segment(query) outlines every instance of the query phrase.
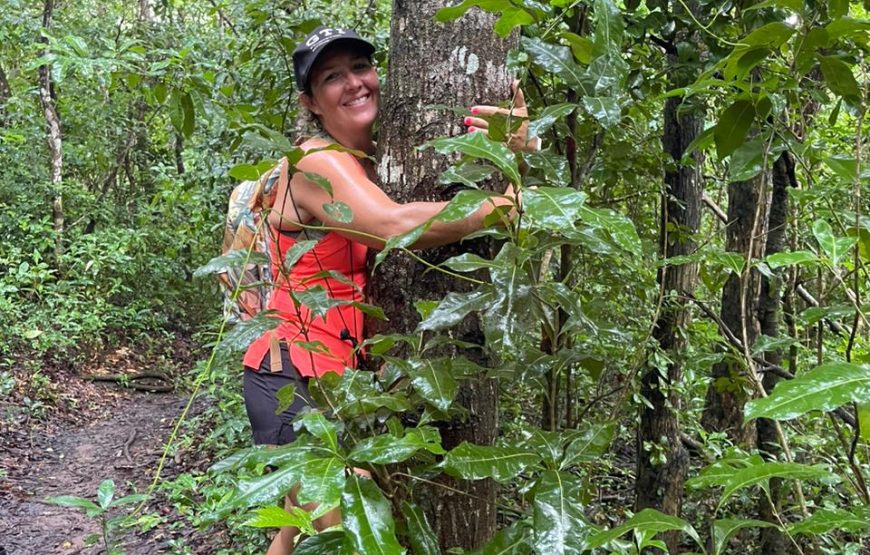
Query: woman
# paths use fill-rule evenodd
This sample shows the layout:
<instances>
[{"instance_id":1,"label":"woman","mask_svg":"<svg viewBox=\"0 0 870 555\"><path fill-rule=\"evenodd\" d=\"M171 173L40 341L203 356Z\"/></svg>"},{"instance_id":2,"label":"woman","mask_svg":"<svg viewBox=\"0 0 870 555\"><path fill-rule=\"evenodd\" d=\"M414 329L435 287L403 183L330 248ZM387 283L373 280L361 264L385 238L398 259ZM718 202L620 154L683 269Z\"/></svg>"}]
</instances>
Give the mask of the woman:
<instances>
[{"instance_id":1,"label":"woman","mask_svg":"<svg viewBox=\"0 0 870 555\"><path fill-rule=\"evenodd\" d=\"M295 306L289 291L312 291L317 289L335 299L362 301L367 249L382 248L387 238L405 233L432 218L444 208L445 202L394 203L375 183L375 170L370 160L335 150L318 150L335 143L371 156L376 151L371 132L378 113L380 87L377 74L370 59L375 47L349 30L319 27L293 52L294 71L302 105L316 118L324 133L304 141L300 147L308 153L296 164L296 172L278 192L269 220L273 260L282 262L297 240L317 240L315 246L299 258L289 271L275 267L276 285L268 308L276 310L283 323L254 342L245 354L245 402L257 444L287 444L295 439L291 421L304 406L312 404L307 388L308 380L332 371L341 374L346 367L357 367L357 344L362 338L362 312L349 304L330 309L325 318L314 316L306 306ZM435 222L414 244L412 248L426 248L454 242L481 228L485 217L498 205L513 205L513 191L508 189L505 197L496 196L467 219L449 223ZM281 529L266 555L291 554L297 530L290 528ZM280 416L275 416L277 390L288 383L297 386L294 404ZM327 207L340 202L350 207L353 216L350 222L337 221ZM486 132L487 122L481 118L465 118L470 131ZM484 116L507 111L487 106L472 107L472 114ZM522 96L518 91L514 116L526 116ZM330 514L317 524L325 527L337 523L338 514ZM331 270L349 279L337 279L323 274ZM322 226L330 230L316 234L312 229ZM518 143L525 146L525 125ZM316 175L328 181L331 192L321 182Z\"/></svg>"}]
</instances>

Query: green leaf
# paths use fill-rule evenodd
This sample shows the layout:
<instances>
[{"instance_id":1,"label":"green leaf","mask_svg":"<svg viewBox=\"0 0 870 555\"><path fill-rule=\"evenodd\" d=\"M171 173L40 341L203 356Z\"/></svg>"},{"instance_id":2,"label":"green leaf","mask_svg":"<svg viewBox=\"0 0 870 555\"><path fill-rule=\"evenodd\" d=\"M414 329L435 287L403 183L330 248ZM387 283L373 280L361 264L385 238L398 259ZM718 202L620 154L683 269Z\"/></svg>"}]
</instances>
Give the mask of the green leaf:
<instances>
[{"instance_id":1,"label":"green leaf","mask_svg":"<svg viewBox=\"0 0 870 555\"><path fill-rule=\"evenodd\" d=\"M491 165L472 162L464 162L456 166L451 166L439 176L439 183L447 185L457 183L470 187L476 188L479 182L489 178L495 170Z\"/></svg>"},{"instance_id":2,"label":"green leaf","mask_svg":"<svg viewBox=\"0 0 870 555\"><path fill-rule=\"evenodd\" d=\"M863 403L870 402L870 367L842 362L835 362L821 365L791 380L780 382L768 397L750 401L746 404L745 413L747 419L766 418L777 420L790 420L811 411L830 411L851 402Z\"/></svg>"},{"instance_id":3,"label":"green leaf","mask_svg":"<svg viewBox=\"0 0 870 555\"><path fill-rule=\"evenodd\" d=\"M317 240L308 240L298 241L298 239L286 253L283 265L284 269L289 271L301 258L305 254L316 246L318 242Z\"/></svg>"},{"instance_id":4,"label":"green leaf","mask_svg":"<svg viewBox=\"0 0 870 555\"><path fill-rule=\"evenodd\" d=\"M795 32L794 28L782 22L779 21L766 24L756 29L740 41L741 45L752 46L767 46L773 48L777 48L786 42Z\"/></svg>"},{"instance_id":5,"label":"green leaf","mask_svg":"<svg viewBox=\"0 0 870 555\"><path fill-rule=\"evenodd\" d=\"M846 17L835 20L828 24L825 28L820 30L825 32L833 40L841 38L854 36L857 38L866 40L866 35L870 29L870 22L866 19L857 19Z\"/></svg>"},{"instance_id":6,"label":"green leaf","mask_svg":"<svg viewBox=\"0 0 870 555\"><path fill-rule=\"evenodd\" d=\"M316 534L311 517L305 510L299 507L293 507L291 513L281 507L273 506L256 508L242 525L246 526L260 528L268 528L293 527L297 528L304 534Z\"/></svg>"},{"instance_id":7,"label":"green leaf","mask_svg":"<svg viewBox=\"0 0 870 555\"><path fill-rule=\"evenodd\" d=\"M180 103L183 114L183 119L182 132L185 138L189 138L193 133L195 124L195 113L194 104L191 95L186 92L180 97Z\"/></svg>"},{"instance_id":8,"label":"green leaf","mask_svg":"<svg viewBox=\"0 0 870 555\"><path fill-rule=\"evenodd\" d=\"M113 508L129 504L140 503L147 501L151 496L147 494L129 494L131 495L124 496L120 498L115 499L110 503L109 508Z\"/></svg>"},{"instance_id":9,"label":"green leaf","mask_svg":"<svg viewBox=\"0 0 870 555\"><path fill-rule=\"evenodd\" d=\"M537 464L542 457L538 454L516 448L473 445L467 442L463 442L447 454L444 460L445 472L454 477L469 480L478 480L486 478L492 478L499 482L506 482L516 478L525 468Z\"/></svg>"},{"instance_id":10,"label":"green leaf","mask_svg":"<svg viewBox=\"0 0 870 555\"><path fill-rule=\"evenodd\" d=\"M405 461L415 455L419 450L425 450L434 454L444 454L444 449L440 446L441 439L438 430L432 427L409 428L403 437L399 438L392 434L387 434L366 438L356 444L349 454L349 458L359 463L386 464L391 464Z\"/></svg>"},{"instance_id":11,"label":"green leaf","mask_svg":"<svg viewBox=\"0 0 870 555\"><path fill-rule=\"evenodd\" d=\"M769 139L768 135L761 135L742 144L733 152L729 161L729 180L733 182L738 181L747 181L761 173L764 168L765 161L769 164L779 156L788 147L783 141L775 141L768 149Z\"/></svg>"},{"instance_id":12,"label":"green leaf","mask_svg":"<svg viewBox=\"0 0 870 555\"><path fill-rule=\"evenodd\" d=\"M345 471L346 469L344 461L338 457L329 457L321 458L317 457L308 459L301 469L299 481L300 487L298 494L299 503L316 503L325 507L333 507L339 504L341 493L346 481Z\"/></svg>"},{"instance_id":13,"label":"green leaf","mask_svg":"<svg viewBox=\"0 0 870 555\"><path fill-rule=\"evenodd\" d=\"M50 497L46 497L45 502L49 504L84 509L90 518L105 512L102 508L93 502L87 499L75 496L55 496Z\"/></svg>"},{"instance_id":14,"label":"green leaf","mask_svg":"<svg viewBox=\"0 0 870 555\"><path fill-rule=\"evenodd\" d=\"M622 525L595 535L589 541L589 548L593 550L606 544L633 530L642 533L657 533L674 530L679 530L684 532L694 539L698 544L702 545L697 533L692 526L682 519L662 513L653 509L644 509L632 517Z\"/></svg>"},{"instance_id":15,"label":"green leaf","mask_svg":"<svg viewBox=\"0 0 870 555\"><path fill-rule=\"evenodd\" d=\"M293 403L295 399L296 393L295 385L291 383L281 387L275 394L278 402L277 406L274 412L275 415L279 415L289 408Z\"/></svg>"},{"instance_id":16,"label":"green leaf","mask_svg":"<svg viewBox=\"0 0 870 555\"><path fill-rule=\"evenodd\" d=\"M783 267L795 265L809 264L818 262L818 258L816 254L810 251L795 251L791 252L787 252L775 253L768 256L765 260L769 267L774 270Z\"/></svg>"},{"instance_id":17,"label":"green leaf","mask_svg":"<svg viewBox=\"0 0 870 555\"><path fill-rule=\"evenodd\" d=\"M115 494L115 484L113 480L108 479L101 482L98 487L97 496L98 503L103 510L108 509Z\"/></svg>"},{"instance_id":18,"label":"green leaf","mask_svg":"<svg viewBox=\"0 0 870 555\"><path fill-rule=\"evenodd\" d=\"M534 121L528 124L528 137L539 137L557 122L565 118L577 108L577 105L572 103L563 103L545 107Z\"/></svg>"},{"instance_id":19,"label":"green leaf","mask_svg":"<svg viewBox=\"0 0 870 555\"><path fill-rule=\"evenodd\" d=\"M463 253L447 260L441 264L454 271L461 272L471 272L482 269L494 267L494 261L483 258L473 253Z\"/></svg>"},{"instance_id":20,"label":"green leaf","mask_svg":"<svg viewBox=\"0 0 870 555\"><path fill-rule=\"evenodd\" d=\"M259 169L254 165L243 163L244 164L239 164L233 167L228 171L228 175L233 178L242 181L253 181L259 179L260 175L261 175Z\"/></svg>"},{"instance_id":21,"label":"green leaf","mask_svg":"<svg viewBox=\"0 0 870 555\"><path fill-rule=\"evenodd\" d=\"M737 100L721 113L713 135L719 158L724 158L732 153L743 143L755 116L755 109L753 103L748 100Z\"/></svg>"},{"instance_id":22,"label":"green leaf","mask_svg":"<svg viewBox=\"0 0 870 555\"><path fill-rule=\"evenodd\" d=\"M342 524L353 540L353 544L360 555L400 555L406 553L396 539L390 504L375 483L370 479L354 474L348 478L341 498Z\"/></svg>"},{"instance_id":23,"label":"green leaf","mask_svg":"<svg viewBox=\"0 0 870 555\"><path fill-rule=\"evenodd\" d=\"M194 277L202 277L206 275L223 273L233 269L239 269L256 264L269 264L270 258L263 253L252 251L249 254L247 250L234 250L223 255L212 258L207 264L196 269L194 273Z\"/></svg>"},{"instance_id":24,"label":"green leaf","mask_svg":"<svg viewBox=\"0 0 870 555\"><path fill-rule=\"evenodd\" d=\"M833 93L851 99L856 99L860 97L860 88L849 65L836 57L819 55L818 57L821 66L822 74L828 86Z\"/></svg>"},{"instance_id":25,"label":"green leaf","mask_svg":"<svg viewBox=\"0 0 870 555\"><path fill-rule=\"evenodd\" d=\"M849 0L828 0L828 16L832 19L836 19L841 18L847 15L849 11Z\"/></svg>"},{"instance_id":26,"label":"green leaf","mask_svg":"<svg viewBox=\"0 0 870 555\"><path fill-rule=\"evenodd\" d=\"M237 490L226 502L226 509L243 508L265 504L273 503L290 492L291 488L300 481L302 470L311 458L310 453L304 452L288 453L288 459L284 461L281 467L267 474L251 479L240 481Z\"/></svg>"},{"instance_id":27,"label":"green leaf","mask_svg":"<svg viewBox=\"0 0 870 555\"><path fill-rule=\"evenodd\" d=\"M308 432L325 443L328 448L334 453L339 453L336 424L326 419L322 412L317 410L313 410L306 413L302 419L302 423Z\"/></svg>"},{"instance_id":28,"label":"green leaf","mask_svg":"<svg viewBox=\"0 0 870 555\"><path fill-rule=\"evenodd\" d=\"M347 224L353 221L353 213L351 208L346 203L339 201L335 201L330 203L325 203L322 207L327 216L339 223Z\"/></svg>"},{"instance_id":29,"label":"green leaf","mask_svg":"<svg viewBox=\"0 0 870 555\"><path fill-rule=\"evenodd\" d=\"M866 442L870 442L870 403L862 403L858 405L857 415L860 431L860 439Z\"/></svg>"},{"instance_id":30,"label":"green leaf","mask_svg":"<svg viewBox=\"0 0 870 555\"><path fill-rule=\"evenodd\" d=\"M851 512L846 510L821 508L817 510L810 517L792 525L788 529L789 534L794 535L804 534L809 535L822 535L834 530L852 533L856 533L870 529L870 511L865 507L856 507Z\"/></svg>"},{"instance_id":31,"label":"green leaf","mask_svg":"<svg viewBox=\"0 0 870 555\"><path fill-rule=\"evenodd\" d=\"M529 523L523 520L519 520L510 526L499 530L492 540L482 547L472 552L470 555L529 555L535 552L531 544L533 532Z\"/></svg>"},{"instance_id":32,"label":"green leaf","mask_svg":"<svg viewBox=\"0 0 870 555\"><path fill-rule=\"evenodd\" d=\"M546 71L557 75L565 81L568 86L578 88L585 92L583 68L574 61L574 57L570 48L564 46L547 43L537 38L531 38L523 36L521 40L521 45L535 63Z\"/></svg>"},{"instance_id":33,"label":"green leaf","mask_svg":"<svg viewBox=\"0 0 870 555\"><path fill-rule=\"evenodd\" d=\"M844 257L848 255L848 250L857 243L857 237L843 237L839 238L834 236L832 228L825 220L819 219L814 222L813 227L813 233L825 254L830 258L834 266L838 265Z\"/></svg>"},{"instance_id":34,"label":"green leaf","mask_svg":"<svg viewBox=\"0 0 870 555\"><path fill-rule=\"evenodd\" d=\"M586 194L571 188L539 187L526 189L523 195L523 212L533 224L543 229L556 231L573 227L575 222L580 219L586 198Z\"/></svg>"},{"instance_id":35,"label":"green leaf","mask_svg":"<svg viewBox=\"0 0 870 555\"><path fill-rule=\"evenodd\" d=\"M551 555L580 555L586 551L588 538L592 527L586 520L580 500L576 497L583 489L580 479L572 474L566 472L546 471L541 475L535 488L534 511L535 547L539 553Z\"/></svg>"},{"instance_id":36,"label":"green leaf","mask_svg":"<svg viewBox=\"0 0 870 555\"><path fill-rule=\"evenodd\" d=\"M428 522L424 513L416 504L403 502L402 507L402 512L407 528L407 537L411 545L412 551L415 555L441 555L441 551L439 545L437 537Z\"/></svg>"},{"instance_id":37,"label":"green leaf","mask_svg":"<svg viewBox=\"0 0 870 555\"><path fill-rule=\"evenodd\" d=\"M493 193L477 189L459 191L448 203L434 218L435 221L452 222L467 218L479 209L493 197Z\"/></svg>"},{"instance_id":38,"label":"green leaf","mask_svg":"<svg viewBox=\"0 0 870 555\"><path fill-rule=\"evenodd\" d=\"M466 0L455 6L444 7L438 10L435 15L435 20L442 23L457 19L463 15L471 8L477 6L486 11L491 12L495 12L509 9L513 6L509 0Z\"/></svg>"},{"instance_id":39,"label":"green leaf","mask_svg":"<svg viewBox=\"0 0 870 555\"><path fill-rule=\"evenodd\" d=\"M354 550L349 544L347 534L342 530L330 530L305 538L294 548L294 555L354 555Z\"/></svg>"},{"instance_id":40,"label":"green leaf","mask_svg":"<svg viewBox=\"0 0 870 555\"><path fill-rule=\"evenodd\" d=\"M736 275L741 275L745 265L745 258L743 254L735 252L717 250L713 250L708 253L709 259L718 265L723 267Z\"/></svg>"},{"instance_id":41,"label":"green leaf","mask_svg":"<svg viewBox=\"0 0 870 555\"><path fill-rule=\"evenodd\" d=\"M606 232L620 248L636 256L641 255L641 242L634 225L629 218L610 209L602 208L591 208L585 206L581 208L582 221Z\"/></svg>"},{"instance_id":42,"label":"green leaf","mask_svg":"<svg viewBox=\"0 0 870 555\"><path fill-rule=\"evenodd\" d=\"M562 32L560 36L567 41L576 60L584 64L590 64L593 59L593 51L594 45L593 41L586 37L569 32Z\"/></svg>"},{"instance_id":43,"label":"green leaf","mask_svg":"<svg viewBox=\"0 0 870 555\"><path fill-rule=\"evenodd\" d=\"M440 359L435 361L427 359L421 360L412 360L408 366L407 371L411 379L411 383L417 393L440 411L444 412L448 410L452 404L458 390L458 384L450 372L447 359Z\"/></svg>"},{"instance_id":44,"label":"green leaf","mask_svg":"<svg viewBox=\"0 0 870 555\"><path fill-rule=\"evenodd\" d=\"M720 519L713 522L714 550L712 555L722 555L727 542L737 531L747 528L758 528L775 527L774 524L764 521L753 519Z\"/></svg>"},{"instance_id":45,"label":"green leaf","mask_svg":"<svg viewBox=\"0 0 870 555\"><path fill-rule=\"evenodd\" d=\"M858 174L858 169L856 161L854 157L840 155L836 155L825 159L825 164L845 183L852 183Z\"/></svg>"},{"instance_id":46,"label":"green leaf","mask_svg":"<svg viewBox=\"0 0 870 555\"><path fill-rule=\"evenodd\" d=\"M824 465L809 466L797 463L777 462L766 462L750 466L736 471L725 481L723 492L717 505L717 512L724 503L736 492L749 486L760 485L766 489L768 480L775 477L786 479L806 480L827 478L832 476Z\"/></svg>"},{"instance_id":47,"label":"green leaf","mask_svg":"<svg viewBox=\"0 0 870 555\"><path fill-rule=\"evenodd\" d=\"M621 107L618 99L612 97L590 96L584 96L581 100L581 104L586 112L595 118L604 129L609 129L617 125L621 118Z\"/></svg>"},{"instance_id":48,"label":"green leaf","mask_svg":"<svg viewBox=\"0 0 870 555\"><path fill-rule=\"evenodd\" d=\"M313 183L324 191L332 198L334 194L332 185L329 180L322 176L316 173L312 172L302 172L305 178Z\"/></svg>"},{"instance_id":49,"label":"green leaf","mask_svg":"<svg viewBox=\"0 0 870 555\"><path fill-rule=\"evenodd\" d=\"M437 331L449 328L458 324L471 312L483 310L489 307L493 299L492 291L488 290L479 290L466 293L449 292L434 310L430 312L428 316L419 323L416 331Z\"/></svg>"},{"instance_id":50,"label":"green leaf","mask_svg":"<svg viewBox=\"0 0 870 555\"><path fill-rule=\"evenodd\" d=\"M607 423L603 424L593 424L579 434L568 446L565 451L565 455L560 465L560 469L566 469L574 465L592 462L599 459L609 448L618 430L618 426L614 423Z\"/></svg>"},{"instance_id":51,"label":"green leaf","mask_svg":"<svg viewBox=\"0 0 870 555\"><path fill-rule=\"evenodd\" d=\"M425 144L420 148L433 148L441 154L446 154L457 152L474 158L486 160L493 163L512 183L518 185L521 179L515 156L511 150L503 144L493 141L486 137L484 133L468 133L455 137L436 139Z\"/></svg>"},{"instance_id":52,"label":"green leaf","mask_svg":"<svg viewBox=\"0 0 870 555\"><path fill-rule=\"evenodd\" d=\"M512 5L503 11L493 27L493 30L501 37L505 39L515 27L531 24L535 22L535 17L523 8Z\"/></svg>"},{"instance_id":53,"label":"green leaf","mask_svg":"<svg viewBox=\"0 0 870 555\"><path fill-rule=\"evenodd\" d=\"M313 315L317 317L325 317L329 311L338 306L349 304L348 300L333 298L326 289L321 285L314 285L305 289L293 291L292 296L295 300L303 305L310 310Z\"/></svg>"}]
</instances>

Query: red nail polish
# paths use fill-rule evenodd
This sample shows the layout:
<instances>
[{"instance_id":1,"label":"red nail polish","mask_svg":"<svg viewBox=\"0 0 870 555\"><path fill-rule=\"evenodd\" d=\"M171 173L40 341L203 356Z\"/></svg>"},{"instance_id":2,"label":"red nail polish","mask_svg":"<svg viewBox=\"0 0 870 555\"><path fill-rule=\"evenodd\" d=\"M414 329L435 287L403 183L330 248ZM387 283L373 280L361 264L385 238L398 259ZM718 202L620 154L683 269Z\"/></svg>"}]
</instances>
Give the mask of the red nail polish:
<instances>
[{"instance_id":1,"label":"red nail polish","mask_svg":"<svg viewBox=\"0 0 870 555\"><path fill-rule=\"evenodd\" d=\"M470 117L466 117L464 120L464 124L467 126L470 125L471 121L471 119Z\"/></svg>"},{"instance_id":2,"label":"red nail polish","mask_svg":"<svg viewBox=\"0 0 870 555\"><path fill-rule=\"evenodd\" d=\"M477 129L477 128L473 126L469 126L471 127L468 127L468 132L471 133L475 132Z\"/></svg>"},{"instance_id":3,"label":"red nail polish","mask_svg":"<svg viewBox=\"0 0 870 555\"><path fill-rule=\"evenodd\" d=\"M478 114L479 110L476 108L472 108L471 111L472 114L474 115Z\"/></svg>"}]
</instances>

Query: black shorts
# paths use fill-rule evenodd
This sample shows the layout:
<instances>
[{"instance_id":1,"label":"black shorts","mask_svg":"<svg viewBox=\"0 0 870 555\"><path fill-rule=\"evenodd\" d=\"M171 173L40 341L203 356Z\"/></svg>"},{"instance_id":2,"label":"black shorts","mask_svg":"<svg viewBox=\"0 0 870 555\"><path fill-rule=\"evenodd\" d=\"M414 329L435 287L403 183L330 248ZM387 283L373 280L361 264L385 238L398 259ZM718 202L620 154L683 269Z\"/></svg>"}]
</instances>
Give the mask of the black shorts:
<instances>
[{"instance_id":1,"label":"black shorts","mask_svg":"<svg viewBox=\"0 0 870 555\"><path fill-rule=\"evenodd\" d=\"M255 444L284 445L297 439L292 424L293 419L305 407L315 407L308 390L308 378L301 376L291 362L287 348L281 344L282 373L271 373L270 356L265 356L258 372L246 367L244 374L244 399L247 413L252 427ZM295 385L295 397L292 404L285 411L278 415L274 414L278 404L276 395L279 389L289 384Z\"/></svg>"}]
</instances>

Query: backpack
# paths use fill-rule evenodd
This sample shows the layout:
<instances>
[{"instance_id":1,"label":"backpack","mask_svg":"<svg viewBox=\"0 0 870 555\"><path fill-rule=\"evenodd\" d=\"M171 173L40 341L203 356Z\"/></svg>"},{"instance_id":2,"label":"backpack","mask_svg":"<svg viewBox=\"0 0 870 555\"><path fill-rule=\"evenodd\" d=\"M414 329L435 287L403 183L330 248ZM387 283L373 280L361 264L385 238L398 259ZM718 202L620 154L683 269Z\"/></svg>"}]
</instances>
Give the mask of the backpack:
<instances>
[{"instance_id":1,"label":"backpack","mask_svg":"<svg viewBox=\"0 0 870 555\"><path fill-rule=\"evenodd\" d=\"M276 165L257 180L243 181L231 191L222 246L222 256L235 253L251 261L242 268L239 264L216 274L224 296L224 312L228 324L233 324L250 319L267 308L272 292L271 252L266 218L274 203L279 185L288 183L288 161L283 157Z\"/></svg>"}]
</instances>

